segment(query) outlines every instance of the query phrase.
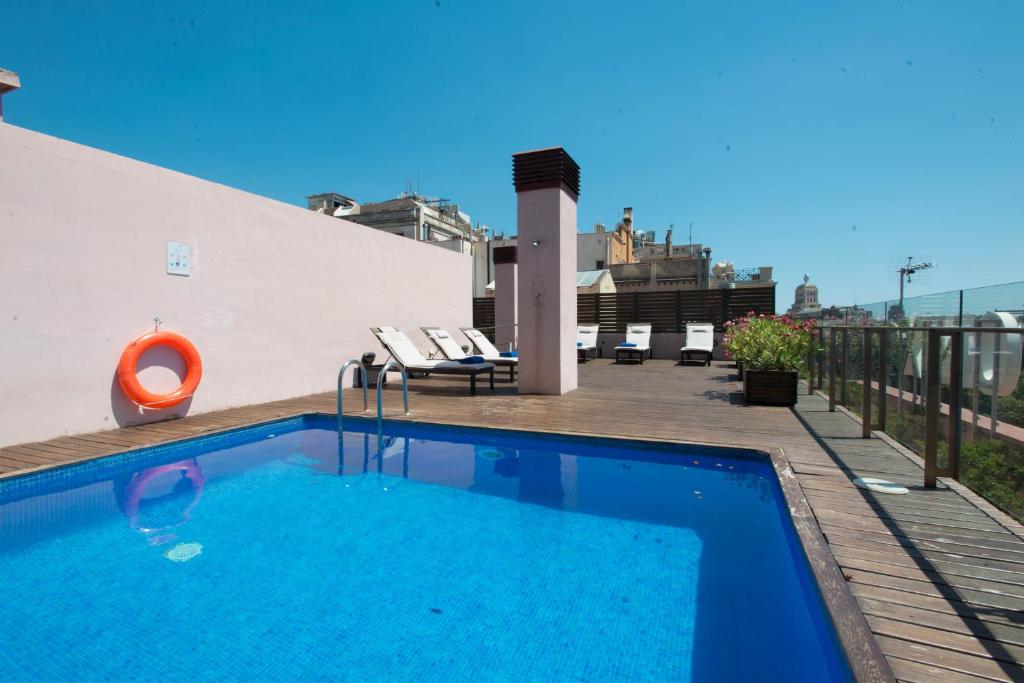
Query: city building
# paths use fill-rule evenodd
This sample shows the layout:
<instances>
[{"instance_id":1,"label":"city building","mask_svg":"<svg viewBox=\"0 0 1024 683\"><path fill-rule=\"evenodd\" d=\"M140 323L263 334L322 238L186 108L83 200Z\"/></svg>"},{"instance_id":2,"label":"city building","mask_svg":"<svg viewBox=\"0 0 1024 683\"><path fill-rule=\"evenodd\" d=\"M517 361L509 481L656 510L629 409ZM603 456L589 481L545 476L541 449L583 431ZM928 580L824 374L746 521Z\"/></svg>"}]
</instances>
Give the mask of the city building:
<instances>
[{"instance_id":1,"label":"city building","mask_svg":"<svg viewBox=\"0 0 1024 683\"><path fill-rule=\"evenodd\" d=\"M665 240L661 243L653 243L649 238L653 236L653 232L642 232L644 239L635 242L634 253L634 263L611 266L612 275L618 289L637 291L648 291L668 289L709 289L709 266L711 249L698 244L674 245L672 241L673 229L666 230Z\"/></svg>"},{"instance_id":2,"label":"city building","mask_svg":"<svg viewBox=\"0 0 1024 683\"><path fill-rule=\"evenodd\" d=\"M818 296L818 290L817 286L809 283L809 275L805 274L803 277L803 283L799 285L795 288L795 296L793 305L788 309L787 314L794 317L812 317L816 318L821 316L822 310Z\"/></svg>"},{"instance_id":3,"label":"city building","mask_svg":"<svg viewBox=\"0 0 1024 683\"><path fill-rule=\"evenodd\" d=\"M18 89L20 86L20 77L14 72L3 69L0 69L0 122L3 122L3 95L8 92Z\"/></svg>"},{"instance_id":4,"label":"city building","mask_svg":"<svg viewBox=\"0 0 1024 683\"><path fill-rule=\"evenodd\" d=\"M623 218L616 226L615 231L608 231L604 224L597 223L593 233L577 233L577 273L606 270L614 266L636 262L634 239L632 221L632 208L626 206L623 210ZM474 249L474 297L492 296L492 290L487 289L494 281L494 249L509 246L516 246L518 242L516 235L505 239L504 235L499 235ZM606 285L600 291L614 291L614 285Z\"/></svg>"},{"instance_id":5,"label":"city building","mask_svg":"<svg viewBox=\"0 0 1024 683\"><path fill-rule=\"evenodd\" d=\"M518 241L516 237L507 238L499 237L479 244L473 252L473 297L493 296L493 291L495 275L494 260L494 250L504 247L512 247L517 246Z\"/></svg>"},{"instance_id":6,"label":"city building","mask_svg":"<svg viewBox=\"0 0 1024 683\"><path fill-rule=\"evenodd\" d=\"M623 217L613 232L608 232L604 224L597 222L593 233L579 233L577 237L577 271L604 270L614 265L635 263L632 207L625 207L623 211Z\"/></svg>"},{"instance_id":7,"label":"city building","mask_svg":"<svg viewBox=\"0 0 1024 683\"><path fill-rule=\"evenodd\" d=\"M310 210L330 215L382 231L400 235L419 241L430 242L458 253L473 253L475 244L485 242L487 227L478 224L474 227L469 215L460 210L460 206L446 199L430 198L414 193L404 193L393 199L380 202L361 204L347 196L332 192L307 196L307 205Z\"/></svg>"},{"instance_id":8,"label":"city building","mask_svg":"<svg viewBox=\"0 0 1024 683\"><path fill-rule=\"evenodd\" d=\"M675 245L672 241L673 229L668 229L663 243L651 243L652 232L637 232L634 253L636 258L635 263L612 265L610 270L618 291L660 291L682 289L739 288L773 285L773 267L768 266L736 270L731 262L723 261L710 268L712 249L697 243Z\"/></svg>"},{"instance_id":9,"label":"city building","mask_svg":"<svg viewBox=\"0 0 1024 683\"><path fill-rule=\"evenodd\" d=\"M582 271L578 271L576 275L577 283L577 294L596 294L613 293L617 291L609 269L601 269L603 270Z\"/></svg>"}]
</instances>

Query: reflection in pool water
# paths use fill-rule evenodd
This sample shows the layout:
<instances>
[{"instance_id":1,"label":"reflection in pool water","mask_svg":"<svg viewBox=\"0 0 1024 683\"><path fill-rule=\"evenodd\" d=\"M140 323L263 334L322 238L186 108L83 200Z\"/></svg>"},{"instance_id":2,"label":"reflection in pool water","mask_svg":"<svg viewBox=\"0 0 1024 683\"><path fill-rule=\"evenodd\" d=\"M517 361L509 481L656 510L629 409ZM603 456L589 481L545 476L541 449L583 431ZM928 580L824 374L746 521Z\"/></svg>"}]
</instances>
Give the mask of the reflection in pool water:
<instances>
[{"instance_id":1,"label":"reflection in pool water","mask_svg":"<svg viewBox=\"0 0 1024 683\"><path fill-rule=\"evenodd\" d=\"M146 534L161 532L181 526L189 521L191 512L200 501L205 481L201 468L195 458L145 469L131 475L123 493L123 511L132 527ZM158 495L151 489L166 490L168 481L172 482L170 489ZM187 501L184 508L180 507L182 501Z\"/></svg>"}]
</instances>

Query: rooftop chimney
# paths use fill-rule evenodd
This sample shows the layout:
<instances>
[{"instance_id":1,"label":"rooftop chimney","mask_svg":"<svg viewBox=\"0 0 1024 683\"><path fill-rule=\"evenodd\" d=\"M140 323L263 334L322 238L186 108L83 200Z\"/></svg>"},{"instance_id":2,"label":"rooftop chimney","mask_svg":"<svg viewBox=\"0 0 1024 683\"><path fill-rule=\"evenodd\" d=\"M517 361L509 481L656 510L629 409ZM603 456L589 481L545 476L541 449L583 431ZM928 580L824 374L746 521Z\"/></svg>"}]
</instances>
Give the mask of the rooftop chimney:
<instances>
[{"instance_id":1,"label":"rooftop chimney","mask_svg":"<svg viewBox=\"0 0 1024 683\"><path fill-rule=\"evenodd\" d=\"M672 253L672 234L673 230L671 228L666 231L665 242L665 257L667 258L671 257Z\"/></svg>"},{"instance_id":2,"label":"rooftop chimney","mask_svg":"<svg viewBox=\"0 0 1024 683\"><path fill-rule=\"evenodd\" d=\"M0 68L0 121L3 121L3 95L20 87L20 80L18 76L15 72L10 71Z\"/></svg>"}]
</instances>

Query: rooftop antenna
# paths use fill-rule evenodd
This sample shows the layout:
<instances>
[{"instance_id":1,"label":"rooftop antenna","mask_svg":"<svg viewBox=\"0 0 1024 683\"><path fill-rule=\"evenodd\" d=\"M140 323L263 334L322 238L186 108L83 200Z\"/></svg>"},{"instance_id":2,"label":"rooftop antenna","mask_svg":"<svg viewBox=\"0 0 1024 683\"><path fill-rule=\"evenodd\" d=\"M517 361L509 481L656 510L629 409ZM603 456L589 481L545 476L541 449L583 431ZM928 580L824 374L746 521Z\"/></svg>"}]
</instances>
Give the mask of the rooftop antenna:
<instances>
[{"instance_id":1,"label":"rooftop antenna","mask_svg":"<svg viewBox=\"0 0 1024 683\"><path fill-rule=\"evenodd\" d=\"M898 272L900 277L899 288L899 314L903 316L904 292L904 282L908 283L912 282L911 278L914 274L920 271L932 268L933 264L929 262L925 262L913 263L913 257L908 255L906 264L900 267Z\"/></svg>"},{"instance_id":2,"label":"rooftop antenna","mask_svg":"<svg viewBox=\"0 0 1024 683\"><path fill-rule=\"evenodd\" d=\"M693 244L692 233L693 222L691 220L689 223L689 235L688 240L689 238L689 244L691 245Z\"/></svg>"}]
</instances>

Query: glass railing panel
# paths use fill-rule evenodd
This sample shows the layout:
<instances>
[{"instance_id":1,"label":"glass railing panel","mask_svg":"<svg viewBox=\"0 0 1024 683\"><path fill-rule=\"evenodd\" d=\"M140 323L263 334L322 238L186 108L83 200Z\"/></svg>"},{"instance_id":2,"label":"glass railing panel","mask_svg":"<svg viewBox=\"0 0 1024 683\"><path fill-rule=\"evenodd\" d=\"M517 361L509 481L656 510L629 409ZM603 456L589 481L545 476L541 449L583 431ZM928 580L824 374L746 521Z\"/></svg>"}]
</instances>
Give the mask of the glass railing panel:
<instances>
[{"instance_id":1,"label":"glass railing panel","mask_svg":"<svg viewBox=\"0 0 1024 683\"><path fill-rule=\"evenodd\" d=\"M1024 282L1019 282L999 285L963 290L963 326L973 326L986 317L990 318L996 313L1007 313L1019 322L1024 314Z\"/></svg>"},{"instance_id":2,"label":"glass railing panel","mask_svg":"<svg viewBox=\"0 0 1024 683\"><path fill-rule=\"evenodd\" d=\"M959 325L959 290L906 298L904 302L901 321L908 326L950 327ZM895 312L899 312L898 301L895 305Z\"/></svg>"},{"instance_id":3,"label":"glass railing panel","mask_svg":"<svg viewBox=\"0 0 1024 683\"><path fill-rule=\"evenodd\" d=\"M1021 371L1022 356L1021 341L1024 334L997 331L979 333L964 333L964 355L961 392L959 478L962 483L1018 519L1024 520L1024 382ZM992 325L992 321L983 321L984 326Z\"/></svg>"}]
</instances>

